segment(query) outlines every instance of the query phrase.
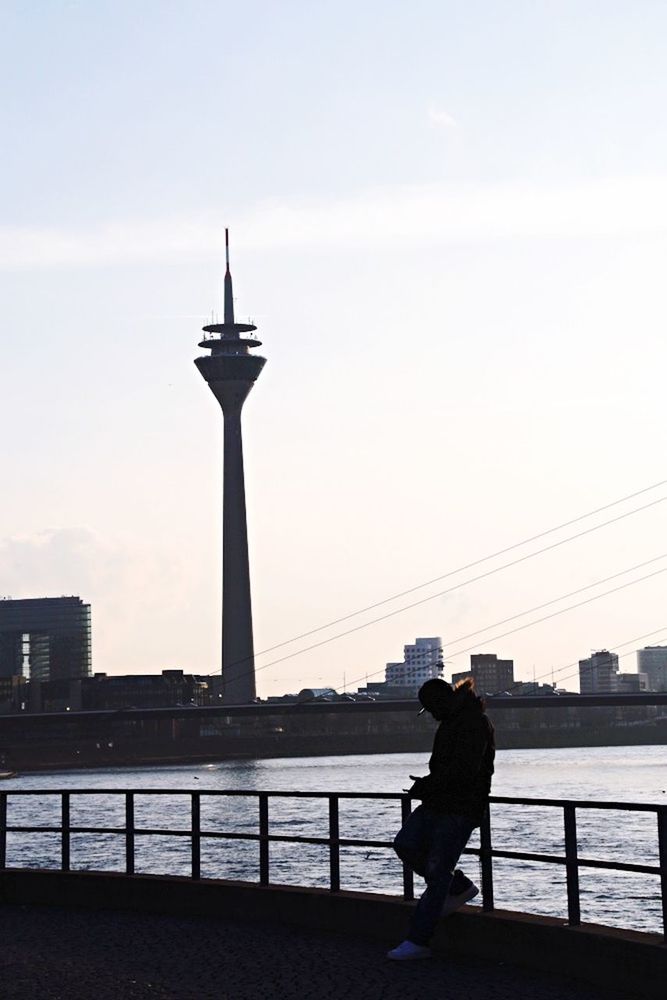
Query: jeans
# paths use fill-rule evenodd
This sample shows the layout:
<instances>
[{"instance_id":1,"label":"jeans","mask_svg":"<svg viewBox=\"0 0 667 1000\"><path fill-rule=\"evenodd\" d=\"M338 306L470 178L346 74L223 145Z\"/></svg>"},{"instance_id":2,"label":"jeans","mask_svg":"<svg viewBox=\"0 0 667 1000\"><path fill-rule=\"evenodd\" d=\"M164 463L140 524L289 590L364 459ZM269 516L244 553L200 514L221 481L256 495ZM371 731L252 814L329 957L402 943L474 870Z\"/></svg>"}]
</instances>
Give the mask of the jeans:
<instances>
[{"instance_id":1,"label":"jeans","mask_svg":"<svg viewBox=\"0 0 667 1000\"><path fill-rule=\"evenodd\" d=\"M448 894L458 860L474 828L474 822L466 816L447 814L439 814L420 804L411 814L395 838L394 848L399 858L426 881L426 889L418 903L411 920L407 939L419 945L428 944L440 916L444 902Z\"/></svg>"}]
</instances>

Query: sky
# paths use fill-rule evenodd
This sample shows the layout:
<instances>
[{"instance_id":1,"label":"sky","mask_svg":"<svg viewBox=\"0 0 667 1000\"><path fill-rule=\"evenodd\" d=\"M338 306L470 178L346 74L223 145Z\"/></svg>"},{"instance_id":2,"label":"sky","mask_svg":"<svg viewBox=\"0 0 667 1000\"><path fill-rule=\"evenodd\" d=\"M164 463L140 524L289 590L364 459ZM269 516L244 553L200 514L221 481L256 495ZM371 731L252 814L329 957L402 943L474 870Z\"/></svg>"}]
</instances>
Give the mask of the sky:
<instances>
[{"instance_id":1,"label":"sky","mask_svg":"<svg viewBox=\"0 0 667 1000\"><path fill-rule=\"evenodd\" d=\"M2 489L0 493L0 597L79 595L92 605L94 670L113 673L220 670L222 418L194 365L201 326L221 308L225 225L230 227L237 318L253 317L268 362L244 409L244 442L258 692L263 696L328 684L351 687L375 678L418 636L443 636L447 673L465 669L471 652L493 652L515 660L515 676L578 688L576 662L595 648L618 648L623 670L636 670L634 649L667 640L667 482L665 435L667 188L666 76L667 8L660 0L356 2L62 2L0 5L1 171L0 235ZM641 495L465 572L460 568L640 490ZM563 544L504 569L502 565L559 541ZM421 589L352 618L348 616L416 587Z\"/></svg>"}]
</instances>

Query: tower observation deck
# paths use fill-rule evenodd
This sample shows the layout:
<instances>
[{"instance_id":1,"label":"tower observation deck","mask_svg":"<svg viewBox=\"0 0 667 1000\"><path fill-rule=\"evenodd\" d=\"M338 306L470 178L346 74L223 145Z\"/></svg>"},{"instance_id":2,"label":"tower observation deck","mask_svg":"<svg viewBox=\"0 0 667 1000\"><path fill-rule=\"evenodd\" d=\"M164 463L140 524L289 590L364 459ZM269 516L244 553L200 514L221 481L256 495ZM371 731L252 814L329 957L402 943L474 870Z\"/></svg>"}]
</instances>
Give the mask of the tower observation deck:
<instances>
[{"instance_id":1,"label":"tower observation deck","mask_svg":"<svg viewBox=\"0 0 667 1000\"><path fill-rule=\"evenodd\" d=\"M229 237L226 229L226 270L224 280L224 322L207 325L203 329L205 335L198 345L212 353L195 359L195 364L221 406L224 419L223 522L222 609L222 674L224 703L239 704L252 702L256 696L254 666L254 655L241 420L242 406L267 359L249 352L262 344L252 335L256 328L255 324L235 322L231 272L229 264Z\"/></svg>"}]
</instances>

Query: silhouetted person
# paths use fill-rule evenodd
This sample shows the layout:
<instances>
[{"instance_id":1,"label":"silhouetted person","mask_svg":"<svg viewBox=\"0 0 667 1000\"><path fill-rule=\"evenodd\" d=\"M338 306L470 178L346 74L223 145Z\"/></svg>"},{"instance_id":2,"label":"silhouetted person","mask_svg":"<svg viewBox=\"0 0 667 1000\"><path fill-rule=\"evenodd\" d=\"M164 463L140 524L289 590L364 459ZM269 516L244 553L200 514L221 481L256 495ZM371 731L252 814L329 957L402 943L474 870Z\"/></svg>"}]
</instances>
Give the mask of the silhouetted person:
<instances>
[{"instance_id":1,"label":"silhouetted person","mask_svg":"<svg viewBox=\"0 0 667 1000\"><path fill-rule=\"evenodd\" d=\"M417 692L423 711L428 711L440 724L436 733L427 776L415 778L409 795L422 802L412 813L395 838L394 848L400 859L426 880L426 888L412 916L406 940L389 952L387 957L394 960L407 960L431 957L429 942L440 917L454 911L476 895L480 890L455 867L473 830L480 824L488 803L495 751L494 729L484 710L484 703L475 693L473 680L462 681L454 688L442 679L431 679Z\"/></svg>"}]
</instances>

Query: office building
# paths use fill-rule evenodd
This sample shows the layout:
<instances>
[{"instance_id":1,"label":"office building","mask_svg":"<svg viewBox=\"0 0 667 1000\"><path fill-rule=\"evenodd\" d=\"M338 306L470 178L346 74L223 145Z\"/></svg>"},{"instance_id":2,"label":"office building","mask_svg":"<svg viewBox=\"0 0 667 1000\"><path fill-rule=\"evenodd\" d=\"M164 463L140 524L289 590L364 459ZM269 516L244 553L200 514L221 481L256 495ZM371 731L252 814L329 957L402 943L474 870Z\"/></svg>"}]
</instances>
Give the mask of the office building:
<instances>
[{"instance_id":1,"label":"office building","mask_svg":"<svg viewBox=\"0 0 667 1000\"><path fill-rule=\"evenodd\" d=\"M442 639L438 637L416 638L414 644L404 645L404 661L386 663L385 676L387 686L393 688L403 688L407 691L416 693L421 685L430 679L442 677L443 671L443 654Z\"/></svg>"},{"instance_id":2,"label":"office building","mask_svg":"<svg viewBox=\"0 0 667 1000\"><path fill-rule=\"evenodd\" d=\"M77 596L68 597L15 600L9 599L0 600L0 677L21 676L33 682L88 677L91 673L91 608Z\"/></svg>"},{"instance_id":3,"label":"office building","mask_svg":"<svg viewBox=\"0 0 667 1000\"><path fill-rule=\"evenodd\" d=\"M594 651L590 657L580 660L579 665L580 694L597 694L614 693L617 689L616 677L618 673L619 662L618 655L605 649Z\"/></svg>"},{"instance_id":4,"label":"office building","mask_svg":"<svg viewBox=\"0 0 667 1000\"><path fill-rule=\"evenodd\" d=\"M241 411L246 398L265 364L265 358L248 353L262 343L251 335L257 329L253 323L236 323L229 260L228 230L226 233L226 271L224 281L224 322L207 325L203 329L205 335L199 346L211 352L209 356L197 357L195 363L221 407L224 419L223 524L222 607L222 667L223 701L229 704L253 702L256 696L248 546L241 421Z\"/></svg>"},{"instance_id":5,"label":"office building","mask_svg":"<svg viewBox=\"0 0 667 1000\"><path fill-rule=\"evenodd\" d=\"M511 689L514 683L514 662L510 659L499 659L497 654L471 654L471 670L452 675L452 683L455 684L462 680L469 678L474 679L476 691L481 695L502 693Z\"/></svg>"},{"instance_id":6,"label":"office building","mask_svg":"<svg viewBox=\"0 0 667 1000\"><path fill-rule=\"evenodd\" d=\"M647 690L660 692L667 691L667 646L649 646L637 651L637 672L646 674L647 684Z\"/></svg>"},{"instance_id":7,"label":"office building","mask_svg":"<svg viewBox=\"0 0 667 1000\"><path fill-rule=\"evenodd\" d=\"M643 692L647 690L647 674L640 672L633 673L628 672L615 674L615 693L626 694L630 694Z\"/></svg>"},{"instance_id":8,"label":"office building","mask_svg":"<svg viewBox=\"0 0 667 1000\"><path fill-rule=\"evenodd\" d=\"M167 669L158 674L108 675L104 673L96 673L91 677L53 680L31 684L29 708L30 712L41 712L116 711L124 709L153 709L186 706L203 706L211 704L211 694L209 679L185 674L181 669Z\"/></svg>"}]
</instances>

